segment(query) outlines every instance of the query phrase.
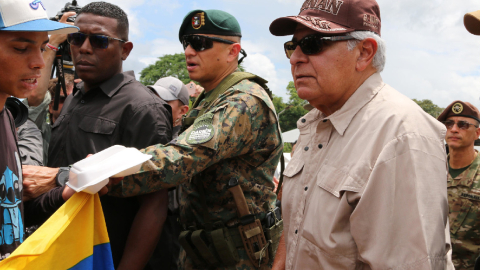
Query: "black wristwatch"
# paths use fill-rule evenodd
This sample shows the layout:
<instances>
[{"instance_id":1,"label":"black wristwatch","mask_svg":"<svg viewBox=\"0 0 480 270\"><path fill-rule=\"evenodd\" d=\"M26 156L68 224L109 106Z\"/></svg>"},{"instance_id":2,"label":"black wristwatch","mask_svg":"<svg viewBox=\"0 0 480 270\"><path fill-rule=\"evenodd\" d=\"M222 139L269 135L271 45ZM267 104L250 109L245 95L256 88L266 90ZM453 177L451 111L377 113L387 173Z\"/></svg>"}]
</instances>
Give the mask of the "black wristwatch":
<instances>
[{"instance_id":1,"label":"black wristwatch","mask_svg":"<svg viewBox=\"0 0 480 270\"><path fill-rule=\"evenodd\" d=\"M65 184L69 179L69 175L70 167L60 167L58 172L56 176L56 182L57 186L64 186Z\"/></svg>"}]
</instances>

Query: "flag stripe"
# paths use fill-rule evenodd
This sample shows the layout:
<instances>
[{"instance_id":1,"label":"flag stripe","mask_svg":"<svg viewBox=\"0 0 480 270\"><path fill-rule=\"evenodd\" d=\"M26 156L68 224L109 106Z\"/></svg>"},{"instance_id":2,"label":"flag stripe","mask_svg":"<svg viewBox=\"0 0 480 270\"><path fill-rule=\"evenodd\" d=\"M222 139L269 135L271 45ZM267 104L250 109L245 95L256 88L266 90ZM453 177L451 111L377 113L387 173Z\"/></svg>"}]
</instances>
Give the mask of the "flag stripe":
<instances>
[{"instance_id":1,"label":"flag stripe","mask_svg":"<svg viewBox=\"0 0 480 270\"><path fill-rule=\"evenodd\" d=\"M81 192L73 196L56 212L32 235L22 244L6 259L0 262L0 269L21 269L25 270L50 269L77 269L114 270L110 245L102 208L98 194L92 195Z\"/></svg>"},{"instance_id":2,"label":"flag stripe","mask_svg":"<svg viewBox=\"0 0 480 270\"><path fill-rule=\"evenodd\" d=\"M98 245L94 247L93 255L86 258L70 269L71 270L83 270L102 269L106 270L109 269L113 270L114 268L113 263L111 257L111 250L110 243L106 243L104 244Z\"/></svg>"}]
</instances>

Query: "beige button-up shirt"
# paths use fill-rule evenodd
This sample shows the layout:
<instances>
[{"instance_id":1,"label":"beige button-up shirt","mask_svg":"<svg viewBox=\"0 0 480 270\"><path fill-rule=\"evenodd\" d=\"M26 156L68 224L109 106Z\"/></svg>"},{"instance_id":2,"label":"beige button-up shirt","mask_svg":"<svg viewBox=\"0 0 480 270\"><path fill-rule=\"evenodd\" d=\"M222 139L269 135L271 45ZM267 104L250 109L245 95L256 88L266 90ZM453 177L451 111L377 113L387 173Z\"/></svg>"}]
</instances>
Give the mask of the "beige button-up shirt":
<instances>
[{"instance_id":1,"label":"beige button-up shirt","mask_svg":"<svg viewBox=\"0 0 480 270\"><path fill-rule=\"evenodd\" d=\"M283 214L285 225L284 232L287 249L286 268L302 270L316 269L444 269L447 238L445 232L448 217L446 156L444 147L445 127L425 112L411 100L384 83L379 74L374 74L363 83L340 110L327 117L316 108L298 121L300 135L295 152L284 173L285 179L282 202Z\"/></svg>"}]
</instances>

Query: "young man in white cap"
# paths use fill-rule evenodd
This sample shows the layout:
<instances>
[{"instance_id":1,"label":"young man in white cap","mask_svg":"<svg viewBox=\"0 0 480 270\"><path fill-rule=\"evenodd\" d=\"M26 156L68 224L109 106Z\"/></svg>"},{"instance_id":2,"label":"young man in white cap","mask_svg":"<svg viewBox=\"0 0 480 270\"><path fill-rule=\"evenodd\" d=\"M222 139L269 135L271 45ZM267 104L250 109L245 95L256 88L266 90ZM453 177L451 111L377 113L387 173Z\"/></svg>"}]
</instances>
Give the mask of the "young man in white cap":
<instances>
[{"instance_id":1,"label":"young man in white cap","mask_svg":"<svg viewBox=\"0 0 480 270\"><path fill-rule=\"evenodd\" d=\"M37 86L41 71L45 66L42 54L49 39L47 34L58 33L70 33L79 31L76 27L48 20L46 12L42 2L38 0L0 0L0 125L0 213L1 217L0 222L2 233L0 237L0 260L9 256L25 239L22 193L22 171L18 148L16 142L16 134L10 112L4 108L6 100L10 95L20 98L26 98ZM64 200L68 199L73 193L71 189L66 188L62 190Z\"/></svg>"},{"instance_id":2,"label":"young man in white cap","mask_svg":"<svg viewBox=\"0 0 480 270\"><path fill-rule=\"evenodd\" d=\"M182 117L188 112L189 106L189 95L187 87L178 79L174 77L168 76L170 77L161 78L153 85L147 86L151 89L161 98L165 101L170 105L172 110L173 124L173 138L178 137L178 133L182 126Z\"/></svg>"}]
</instances>

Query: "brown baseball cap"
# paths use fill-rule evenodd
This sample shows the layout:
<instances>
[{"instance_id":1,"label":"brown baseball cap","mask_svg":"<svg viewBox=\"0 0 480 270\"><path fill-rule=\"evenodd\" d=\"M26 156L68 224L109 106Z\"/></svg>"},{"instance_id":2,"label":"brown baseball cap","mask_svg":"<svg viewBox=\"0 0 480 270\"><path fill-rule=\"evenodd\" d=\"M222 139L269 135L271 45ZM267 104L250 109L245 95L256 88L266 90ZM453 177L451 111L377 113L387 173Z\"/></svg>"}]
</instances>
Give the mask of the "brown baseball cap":
<instances>
[{"instance_id":1,"label":"brown baseball cap","mask_svg":"<svg viewBox=\"0 0 480 270\"><path fill-rule=\"evenodd\" d=\"M464 15L464 24L467 30L471 33L475 35L480 35L480 10L472 12L471 12Z\"/></svg>"},{"instance_id":2,"label":"brown baseball cap","mask_svg":"<svg viewBox=\"0 0 480 270\"><path fill-rule=\"evenodd\" d=\"M450 117L458 116L467 117L474 119L480 122L480 113L478 109L470 103L458 100L453 102L442 112L438 118L438 120L442 122L447 120Z\"/></svg>"},{"instance_id":3,"label":"brown baseball cap","mask_svg":"<svg viewBox=\"0 0 480 270\"><path fill-rule=\"evenodd\" d=\"M375 0L306 0L302 6L298 16L292 16L282 17L274 20L270 26L270 32L274 35L279 36L292 35L299 23L321 33L332 35L352 32L355 31L371 31L379 35L381 34L381 29L380 8Z\"/></svg>"}]
</instances>

